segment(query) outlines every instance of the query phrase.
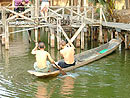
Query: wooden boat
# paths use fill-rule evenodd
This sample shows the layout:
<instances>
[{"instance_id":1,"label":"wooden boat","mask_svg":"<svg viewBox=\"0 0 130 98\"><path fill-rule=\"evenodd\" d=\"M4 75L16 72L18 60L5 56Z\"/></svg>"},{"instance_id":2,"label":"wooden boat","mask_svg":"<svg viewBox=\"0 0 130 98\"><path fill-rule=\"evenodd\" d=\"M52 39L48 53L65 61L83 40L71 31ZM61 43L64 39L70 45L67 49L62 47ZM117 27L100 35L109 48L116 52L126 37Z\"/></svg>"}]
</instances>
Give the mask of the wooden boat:
<instances>
[{"instance_id":1,"label":"wooden boat","mask_svg":"<svg viewBox=\"0 0 130 98\"><path fill-rule=\"evenodd\" d=\"M91 49L75 55L76 63L76 65L75 66L71 66L66 68L63 68L63 69L65 72L76 69L77 68L85 65L101 58L111 53L116 50L119 45L120 45L121 41L122 40L113 39L111 40L107 43L100 46L96 48ZM38 72L34 71L36 70L28 70L29 73L38 77L52 77L56 76L60 74L60 71L58 70L51 72L46 73Z\"/></svg>"}]
</instances>

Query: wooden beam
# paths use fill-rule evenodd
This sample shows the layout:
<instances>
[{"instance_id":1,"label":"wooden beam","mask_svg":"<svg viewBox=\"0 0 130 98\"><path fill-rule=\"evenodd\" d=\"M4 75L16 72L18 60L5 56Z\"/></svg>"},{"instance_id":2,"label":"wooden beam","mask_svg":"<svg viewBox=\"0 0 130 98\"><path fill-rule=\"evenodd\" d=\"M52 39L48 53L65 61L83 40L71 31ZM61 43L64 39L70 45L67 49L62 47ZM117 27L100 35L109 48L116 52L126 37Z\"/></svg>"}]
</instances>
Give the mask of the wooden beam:
<instances>
[{"instance_id":1,"label":"wooden beam","mask_svg":"<svg viewBox=\"0 0 130 98\"><path fill-rule=\"evenodd\" d=\"M24 14L32 10L31 9L30 7L29 9L28 9L21 13L17 13L23 15ZM11 20L17 17L17 15L15 15L13 16L8 18L7 21Z\"/></svg>"},{"instance_id":2,"label":"wooden beam","mask_svg":"<svg viewBox=\"0 0 130 98\"><path fill-rule=\"evenodd\" d=\"M80 33L85 26L85 23L83 23L73 36L71 39L71 41L72 43L75 39Z\"/></svg>"},{"instance_id":3,"label":"wooden beam","mask_svg":"<svg viewBox=\"0 0 130 98\"><path fill-rule=\"evenodd\" d=\"M49 10L58 16L60 16L62 18L64 17L51 9L49 8L48 7Z\"/></svg>"},{"instance_id":4,"label":"wooden beam","mask_svg":"<svg viewBox=\"0 0 130 98\"><path fill-rule=\"evenodd\" d=\"M81 14L76 13L78 12L72 11L73 13L83 18L88 21L93 23L94 22L90 19L81 15ZM72 10L68 8L67 8L66 9L70 11Z\"/></svg>"},{"instance_id":5,"label":"wooden beam","mask_svg":"<svg viewBox=\"0 0 130 98\"><path fill-rule=\"evenodd\" d=\"M59 24L58 26L62 31L63 34L71 46L74 47L74 46L69 38L63 29Z\"/></svg>"},{"instance_id":6,"label":"wooden beam","mask_svg":"<svg viewBox=\"0 0 130 98\"><path fill-rule=\"evenodd\" d=\"M53 10L53 14L52 12L48 17L49 17L57 13L59 15L57 12L61 11L63 8L60 8L56 10ZM52 11L51 9L50 11Z\"/></svg>"},{"instance_id":7,"label":"wooden beam","mask_svg":"<svg viewBox=\"0 0 130 98\"><path fill-rule=\"evenodd\" d=\"M5 10L15 14L26 19L26 20L35 21L30 18L26 17L20 13L18 13L6 8L4 8Z\"/></svg>"}]
</instances>

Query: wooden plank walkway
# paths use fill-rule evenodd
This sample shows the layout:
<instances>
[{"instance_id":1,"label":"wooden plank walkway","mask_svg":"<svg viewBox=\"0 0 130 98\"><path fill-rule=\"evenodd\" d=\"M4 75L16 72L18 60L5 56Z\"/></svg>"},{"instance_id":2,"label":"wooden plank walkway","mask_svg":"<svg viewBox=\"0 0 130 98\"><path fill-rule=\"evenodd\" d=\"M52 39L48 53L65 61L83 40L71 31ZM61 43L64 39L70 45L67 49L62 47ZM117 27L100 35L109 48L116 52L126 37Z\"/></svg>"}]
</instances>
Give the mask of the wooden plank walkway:
<instances>
[{"instance_id":1,"label":"wooden plank walkway","mask_svg":"<svg viewBox=\"0 0 130 98\"><path fill-rule=\"evenodd\" d=\"M115 28L123 30L130 31L130 24L120 23L110 22L104 23L106 22L102 22L102 24L103 26Z\"/></svg>"}]
</instances>

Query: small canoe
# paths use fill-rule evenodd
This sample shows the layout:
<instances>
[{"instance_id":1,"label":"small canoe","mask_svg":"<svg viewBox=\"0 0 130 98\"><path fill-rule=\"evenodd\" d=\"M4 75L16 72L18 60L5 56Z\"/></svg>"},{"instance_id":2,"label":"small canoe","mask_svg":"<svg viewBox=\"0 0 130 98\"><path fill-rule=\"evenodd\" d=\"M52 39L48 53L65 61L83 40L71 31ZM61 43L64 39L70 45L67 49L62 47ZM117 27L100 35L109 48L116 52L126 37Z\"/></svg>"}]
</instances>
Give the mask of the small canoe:
<instances>
[{"instance_id":1,"label":"small canoe","mask_svg":"<svg viewBox=\"0 0 130 98\"><path fill-rule=\"evenodd\" d=\"M91 49L75 55L76 64L75 66L71 66L66 68L63 68L63 69L65 72L73 70L77 68L85 65L101 58L111 53L117 49L121 42L121 40L113 39L111 40L107 43L100 46L96 48ZM42 73L44 72L37 72L34 70L28 70L29 73L38 77L54 77L60 74L60 71L58 70L56 70L52 72Z\"/></svg>"}]
</instances>

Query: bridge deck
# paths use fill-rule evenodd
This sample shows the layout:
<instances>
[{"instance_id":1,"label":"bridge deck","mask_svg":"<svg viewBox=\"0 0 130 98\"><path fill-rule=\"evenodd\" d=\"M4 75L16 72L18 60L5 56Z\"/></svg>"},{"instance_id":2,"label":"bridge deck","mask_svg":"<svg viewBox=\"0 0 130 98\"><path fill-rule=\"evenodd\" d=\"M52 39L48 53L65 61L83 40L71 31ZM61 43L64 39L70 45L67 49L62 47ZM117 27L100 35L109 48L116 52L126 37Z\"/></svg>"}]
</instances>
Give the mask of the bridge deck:
<instances>
[{"instance_id":1,"label":"bridge deck","mask_svg":"<svg viewBox=\"0 0 130 98\"><path fill-rule=\"evenodd\" d=\"M104 23L106 22L102 22L102 25L105 26L109 27L116 28L123 30L130 31L130 24L120 23L110 22Z\"/></svg>"}]
</instances>

